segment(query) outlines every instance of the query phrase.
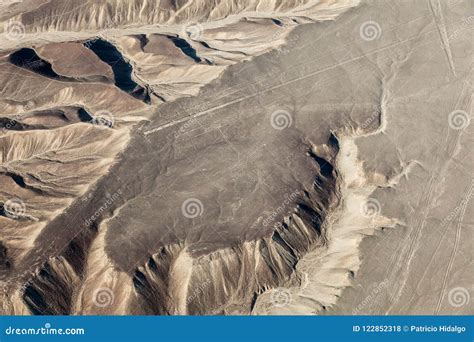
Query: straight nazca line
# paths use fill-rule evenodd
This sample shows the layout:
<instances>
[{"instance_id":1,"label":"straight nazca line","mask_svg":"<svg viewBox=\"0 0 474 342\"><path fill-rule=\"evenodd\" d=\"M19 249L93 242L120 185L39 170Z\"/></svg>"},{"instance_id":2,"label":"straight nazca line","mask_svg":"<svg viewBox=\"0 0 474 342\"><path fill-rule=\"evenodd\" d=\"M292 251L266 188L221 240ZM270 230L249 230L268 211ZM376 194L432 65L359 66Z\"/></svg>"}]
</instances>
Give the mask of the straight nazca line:
<instances>
[{"instance_id":1,"label":"straight nazca line","mask_svg":"<svg viewBox=\"0 0 474 342\"><path fill-rule=\"evenodd\" d=\"M195 118L208 114L217 110L242 101L249 99L274 90L316 75L318 74L361 59L374 54L419 38L419 34L402 41L390 44L365 54L355 57L349 59L337 64L329 66L325 68L317 70L307 74L287 81L253 94L238 98L221 105L210 108L210 109L186 116L180 119L174 120L150 130L144 132L145 136L151 134L169 127L186 121ZM421 35L428 35L429 33L436 32L436 30L430 30Z\"/></svg>"}]
</instances>

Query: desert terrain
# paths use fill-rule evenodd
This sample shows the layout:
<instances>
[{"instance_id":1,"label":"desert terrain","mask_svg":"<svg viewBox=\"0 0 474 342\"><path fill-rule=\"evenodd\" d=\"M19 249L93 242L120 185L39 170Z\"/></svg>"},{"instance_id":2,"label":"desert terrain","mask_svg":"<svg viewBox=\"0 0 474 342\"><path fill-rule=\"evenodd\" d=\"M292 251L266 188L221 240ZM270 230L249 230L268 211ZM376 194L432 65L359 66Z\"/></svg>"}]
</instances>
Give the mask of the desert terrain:
<instances>
[{"instance_id":1,"label":"desert terrain","mask_svg":"<svg viewBox=\"0 0 474 342\"><path fill-rule=\"evenodd\" d=\"M472 111L473 107L473 3L468 0L363 1L351 0L221 0L207 1L115 0L7 0L0 5L0 314L21 315L350 315L473 314L473 206L474 176Z\"/></svg>"}]
</instances>

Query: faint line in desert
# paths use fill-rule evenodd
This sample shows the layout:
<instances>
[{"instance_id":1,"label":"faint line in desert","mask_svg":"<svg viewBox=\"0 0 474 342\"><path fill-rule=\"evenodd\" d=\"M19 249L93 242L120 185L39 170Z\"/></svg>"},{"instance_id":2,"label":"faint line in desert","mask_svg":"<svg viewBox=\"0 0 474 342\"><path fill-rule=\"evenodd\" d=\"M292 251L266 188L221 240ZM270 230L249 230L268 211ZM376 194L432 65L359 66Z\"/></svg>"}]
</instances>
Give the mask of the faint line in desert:
<instances>
[{"instance_id":1,"label":"faint line in desert","mask_svg":"<svg viewBox=\"0 0 474 342\"><path fill-rule=\"evenodd\" d=\"M144 132L144 135L148 135L164 129L186 121L192 118L196 118L213 112L217 110L248 99L256 97L260 95L288 85L319 74L326 71L334 69L338 67L367 57L368 56L405 43L418 38L418 36L416 36L399 42L393 43L378 49L369 52L369 53L349 59L337 64L333 65L311 72L307 74L287 81L272 87L263 90L253 94L241 97L236 99L200 112L186 116L180 119L174 120ZM425 33L426 34L434 32L434 29Z\"/></svg>"},{"instance_id":2,"label":"faint line in desert","mask_svg":"<svg viewBox=\"0 0 474 342\"><path fill-rule=\"evenodd\" d=\"M458 248L461 236L461 231L462 221L465 215L466 209L471 197L473 189L473 183L471 182L468 189L466 193L466 200L462 202L462 206L460 211L456 229L456 234L452 252L449 261L444 277L442 286L434 314L437 315L440 309L441 305L446 289L449 275L451 271Z\"/></svg>"}]
</instances>

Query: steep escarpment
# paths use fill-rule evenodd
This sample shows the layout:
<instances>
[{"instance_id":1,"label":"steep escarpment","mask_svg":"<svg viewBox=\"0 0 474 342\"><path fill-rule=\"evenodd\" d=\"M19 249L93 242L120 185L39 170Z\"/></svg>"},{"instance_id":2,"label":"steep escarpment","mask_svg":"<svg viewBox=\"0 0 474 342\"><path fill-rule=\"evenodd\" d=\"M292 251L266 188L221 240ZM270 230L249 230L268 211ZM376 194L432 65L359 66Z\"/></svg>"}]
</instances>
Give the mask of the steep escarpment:
<instances>
[{"instance_id":1,"label":"steep escarpment","mask_svg":"<svg viewBox=\"0 0 474 342\"><path fill-rule=\"evenodd\" d=\"M113 44L101 39L94 39L96 40L89 41L84 44L87 48L93 51L100 59L100 60L109 65L113 72L116 86L123 91L126 92L135 98L139 99L149 104L151 103L149 91L145 87L141 86L134 81L131 76L132 74L132 66L125 61L123 57Z\"/></svg>"},{"instance_id":2,"label":"steep escarpment","mask_svg":"<svg viewBox=\"0 0 474 342\"><path fill-rule=\"evenodd\" d=\"M302 281L296 286L291 284L285 290L275 289L270 289L257 298L251 314L301 314L305 315L323 313L336 304L343 288L350 286L361 265L360 252L360 243L364 237L374 235L381 230L395 227L403 223L398 220L383 216L380 202L371 196L377 188L388 188L397 183L402 175L406 174L407 170L402 168L401 173L384 182L376 183L363 169L362 164L358 158L358 152L355 141L364 135L344 133L340 132L340 150L334 163L339 173L339 205L330 212L327 218L326 243L318 249L313 249L299 258L296 270L301 275ZM283 296L283 303L274 304L278 296ZM380 130L375 130L366 134L377 134Z\"/></svg>"},{"instance_id":3,"label":"steep escarpment","mask_svg":"<svg viewBox=\"0 0 474 342\"><path fill-rule=\"evenodd\" d=\"M95 1L89 0L85 1L77 0L65 2L58 0L50 0L41 2L30 2L27 9L12 5L9 11L4 9L3 21L7 21L7 19L21 21L26 27L26 31L33 33L49 31L58 31L87 30L96 31L130 26L163 25L170 26L198 22L212 22L226 19L233 15L243 17L247 16L268 17L271 13L276 18L283 16L293 16L295 20L328 19L333 18L340 11L357 4L355 1L316 1L312 0L296 1L278 1L272 2L255 0L239 1L192 1L172 2L157 0L135 0L131 2L126 0L112 1L105 0Z\"/></svg>"},{"instance_id":4,"label":"steep escarpment","mask_svg":"<svg viewBox=\"0 0 474 342\"><path fill-rule=\"evenodd\" d=\"M65 315L74 313L72 309L74 293L80 284L81 277L87 260L87 252L96 233L94 229L84 230L73 239L60 254L49 260L45 264L24 286L23 295L23 299L27 307L33 314L46 315Z\"/></svg>"},{"instance_id":5,"label":"steep escarpment","mask_svg":"<svg viewBox=\"0 0 474 342\"><path fill-rule=\"evenodd\" d=\"M298 262L309 250L316 250L327 244L327 217L338 205L340 199L337 169L332 166L338 149L337 141L334 137L330 139L333 145L325 145L328 160L316 155L316 151L308 150L308 157L314 160L316 172L313 187L309 191L298 189L286 196L284 201L265 222L257 222L256 226L271 224L272 228L267 236L257 240L247 241L233 247L223 248L205 255L194 255L188 251L185 245L175 245L162 248L160 252L151 256L145 264L137 269L134 276L134 284L144 303L148 308L147 312L155 314L248 314L252 308L254 298L268 289L288 284L293 275L293 283L301 282L295 268ZM284 218L279 222L276 218Z\"/></svg>"},{"instance_id":6,"label":"steep escarpment","mask_svg":"<svg viewBox=\"0 0 474 342\"><path fill-rule=\"evenodd\" d=\"M27 304L34 313L60 313L47 308L45 302L62 313L121 313L170 315L183 314L217 314L280 313L291 312L312 313L318 306L320 311L334 304L343 283L347 286L359 267L358 247L363 236L374 233L378 228L394 226L398 221L381 216L377 204L369 197L376 186L362 179L366 177L360 167L351 137L338 139L332 135L327 144L309 147L306 157L313 161L315 175L312 188L296 190L285 197L281 205L263 220L257 221L256 226L271 226L266 236L230 247L219 248L211 253L194 252L185 241L161 247L136 269L131 269L128 275L115 269L113 260L103 252L105 248L104 232L109 229L110 221L96 221L94 226L102 230L99 236L92 235L95 240L91 246L88 242L68 247L59 258L51 261L29 282L24 295ZM289 297L280 305L274 291L280 291ZM295 291L279 290L283 285ZM397 182L398 176L387 183ZM88 257L83 253L87 250L91 251Z\"/></svg>"},{"instance_id":7,"label":"steep escarpment","mask_svg":"<svg viewBox=\"0 0 474 342\"><path fill-rule=\"evenodd\" d=\"M218 77L228 65L249 60L253 57L280 47L284 44L290 32L300 24L334 19L343 12L358 5L358 1L350 0L328 1L317 1L313 0L276 2L256 1L188 1L172 4L158 0L142 0L109 2L105 1L73 1L66 4L56 0L52 0L36 5L32 3L28 10L18 15L19 6L12 6L10 16L4 19L3 31L7 38L0 47L6 49L19 48L18 41L27 46L35 45L38 35L52 43L38 48L39 54L54 64L51 68L60 75L74 75L77 79L79 70L87 80L109 82L115 78L115 84L133 96L146 101L170 101L183 96L196 95L200 88ZM95 51L96 56L84 51L75 39L85 41L84 46ZM108 64L113 70L115 77L111 77L110 70L105 70L101 62ZM70 31L78 31L74 37L70 37ZM74 64L64 63L65 59L71 60ZM70 52L68 57L63 55L66 50ZM151 95L158 98L149 100Z\"/></svg>"},{"instance_id":8,"label":"steep escarpment","mask_svg":"<svg viewBox=\"0 0 474 342\"><path fill-rule=\"evenodd\" d=\"M93 256L105 248L103 237L104 229L109 229L106 221L102 226L100 219L93 224L103 230L98 236L86 229L59 255L50 261L29 281L24 293L24 299L30 310L35 314L102 313L181 314L226 314L249 313L257 296L269 289L284 285L302 283L296 268L297 263L308 251L320 249L327 244L327 216L338 206L340 199L337 170L333 166L338 148L336 139L332 136L331 143L321 148L309 148L306 158L312 160L315 175L312 189L299 189L286 196L280 206L268 217L257 222L254 228L268 227L266 236L231 247L220 248L212 253L193 253L185 242L161 247L159 251L150 256L145 264L129 271L128 281L115 282L118 275L113 276L113 261L105 255ZM93 275L104 266L101 276ZM104 305L97 302L103 297ZM90 237L95 239L91 246ZM324 153L318 157L317 152ZM105 283L101 285L103 276Z\"/></svg>"}]
</instances>

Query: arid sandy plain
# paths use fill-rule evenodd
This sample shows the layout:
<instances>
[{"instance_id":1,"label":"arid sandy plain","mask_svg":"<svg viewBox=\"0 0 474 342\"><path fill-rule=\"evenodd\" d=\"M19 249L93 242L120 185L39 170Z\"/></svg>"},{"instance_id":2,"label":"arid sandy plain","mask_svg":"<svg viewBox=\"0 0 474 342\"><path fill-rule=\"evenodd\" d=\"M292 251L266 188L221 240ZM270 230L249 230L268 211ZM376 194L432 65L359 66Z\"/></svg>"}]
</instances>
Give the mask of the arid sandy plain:
<instances>
[{"instance_id":1,"label":"arid sandy plain","mask_svg":"<svg viewBox=\"0 0 474 342\"><path fill-rule=\"evenodd\" d=\"M473 191L473 51L474 3L468 0L373 0L210 0L7 0L0 3L0 314L231 315L348 315L473 314Z\"/></svg>"}]
</instances>

